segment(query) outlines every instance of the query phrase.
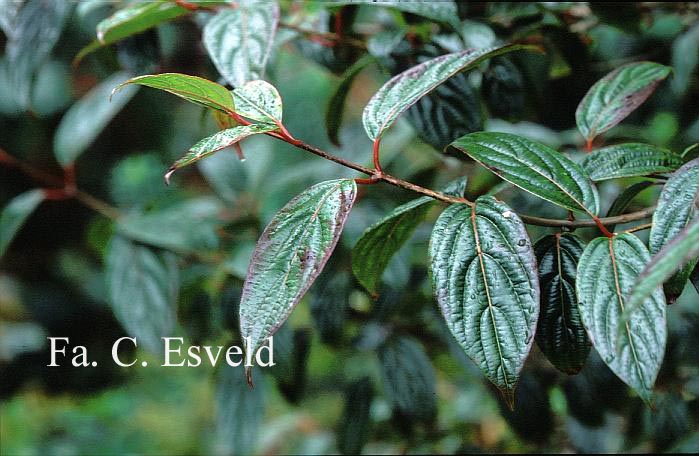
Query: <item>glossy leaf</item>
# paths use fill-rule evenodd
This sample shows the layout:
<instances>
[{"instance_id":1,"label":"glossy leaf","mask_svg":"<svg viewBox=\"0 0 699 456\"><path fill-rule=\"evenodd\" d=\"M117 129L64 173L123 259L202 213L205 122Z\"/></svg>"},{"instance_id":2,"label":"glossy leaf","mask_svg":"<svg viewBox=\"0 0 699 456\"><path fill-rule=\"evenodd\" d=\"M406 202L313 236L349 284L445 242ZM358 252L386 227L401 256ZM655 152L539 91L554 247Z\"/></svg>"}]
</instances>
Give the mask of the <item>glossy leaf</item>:
<instances>
[{"instance_id":1,"label":"glossy leaf","mask_svg":"<svg viewBox=\"0 0 699 456\"><path fill-rule=\"evenodd\" d=\"M585 363L590 349L590 344L583 326L578 308L575 289L577 265L585 247L584 242L578 237L569 233L546 236L537 242L534 248L537 259L541 296L541 306L536 336L536 341L542 351L555 367L563 372L570 374L577 374Z\"/></svg>"},{"instance_id":2,"label":"glossy leaf","mask_svg":"<svg viewBox=\"0 0 699 456\"><path fill-rule=\"evenodd\" d=\"M632 234L624 233L610 238L596 238L587 246L578 264L576 288L580 313L591 342L609 368L623 381L632 388L646 401L650 401L652 389L663 358L667 336L665 311L667 302L659 288L643 303L641 312L636 312L626 324L622 317L627 304L626 297L641 272L650 260L650 255L644 244Z\"/></svg>"},{"instance_id":3,"label":"glossy leaf","mask_svg":"<svg viewBox=\"0 0 699 456\"><path fill-rule=\"evenodd\" d=\"M98 84L68 110L61 120L54 137L54 153L58 162L64 167L70 166L92 143L103 130L137 92L138 87L127 87L121 94L110 101L110 94L113 87L127 79L130 75L119 72Z\"/></svg>"},{"instance_id":4,"label":"glossy leaf","mask_svg":"<svg viewBox=\"0 0 699 456\"><path fill-rule=\"evenodd\" d=\"M637 143L629 143L605 147L588 154L581 164L592 180L599 181L617 178L630 177L672 172L682 165L682 161L680 157L665 149L650 145Z\"/></svg>"},{"instance_id":5,"label":"glossy leaf","mask_svg":"<svg viewBox=\"0 0 699 456\"><path fill-rule=\"evenodd\" d=\"M575 163L560 153L544 145L519 136L507 133L485 132L478 132L463 136L452 143L451 146L465 153L485 166L498 176L539 197L570 210L596 215L600 211L597 191L585 172Z\"/></svg>"},{"instance_id":6,"label":"glossy leaf","mask_svg":"<svg viewBox=\"0 0 699 456\"><path fill-rule=\"evenodd\" d=\"M395 208L392 212L366 230L356 244L352 252L352 269L360 284L373 294L377 293L383 272L393 256L411 236L417 226L422 222L429 211L437 202L430 197L421 197Z\"/></svg>"},{"instance_id":7,"label":"glossy leaf","mask_svg":"<svg viewBox=\"0 0 699 456\"><path fill-rule=\"evenodd\" d=\"M162 337L171 336L176 324L176 308L179 285L179 278L175 255L168 253L157 253L149 248L132 242L120 236L115 236L109 244L106 256L106 267L105 276L109 302L117 319L129 335L137 339L138 346L160 354L163 350Z\"/></svg>"},{"instance_id":8,"label":"glossy leaf","mask_svg":"<svg viewBox=\"0 0 699 456\"><path fill-rule=\"evenodd\" d=\"M576 113L576 120L578 128L584 137L590 141L598 135L614 127L645 101L653 92L659 83L669 75L671 69L666 66L651 62L635 62L620 67L605 76L592 86L578 106Z\"/></svg>"},{"instance_id":9,"label":"glossy leaf","mask_svg":"<svg viewBox=\"0 0 699 456\"><path fill-rule=\"evenodd\" d=\"M231 146L250 136L267 132L277 129L277 125L263 124L253 124L249 125L242 125L220 131L208 137L203 139L190 148L187 154L175 162L168 170L165 177L169 182L170 175L178 169L196 162L227 147Z\"/></svg>"},{"instance_id":10,"label":"glossy leaf","mask_svg":"<svg viewBox=\"0 0 699 456\"><path fill-rule=\"evenodd\" d=\"M12 240L16 234L32 213L44 199L44 191L39 189L34 189L21 194L10 200L0 213L0 258L4 255Z\"/></svg>"},{"instance_id":11,"label":"glossy leaf","mask_svg":"<svg viewBox=\"0 0 699 456\"><path fill-rule=\"evenodd\" d=\"M699 158L685 164L670 177L664 186L658 200L658 205L652 220L653 224L650 232L649 243L650 252L655 255L696 217L697 196L699 192ZM680 295L690 275L696 261L688 264L674 275L665 285L665 290L669 298L673 299Z\"/></svg>"},{"instance_id":12,"label":"glossy leaf","mask_svg":"<svg viewBox=\"0 0 699 456\"><path fill-rule=\"evenodd\" d=\"M248 345L248 353L253 353L282 325L321 271L334 249L356 196L356 183L349 178L319 183L309 188L293 199L277 213L265 229L255 248L243 289L240 307L240 323L242 336Z\"/></svg>"},{"instance_id":13,"label":"glossy leaf","mask_svg":"<svg viewBox=\"0 0 699 456\"><path fill-rule=\"evenodd\" d=\"M699 218L692 221L667 243L663 247L660 251L653 256L650 261L639 275L627 299L628 303L625 316L626 320L633 319L633 314L641 309L648 298L679 270L689 269L687 276L689 276L696 265L699 258Z\"/></svg>"},{"instance_id":14,"label":"glossy leaf","mask_svg":"<svg viewBox=\"0 0 699 456\"><path fill-rule=\"evenodd\" d=\"M232 93L237 113L252 120L272 124L281 122L282 118L282 100L276 88L270 84L262 80L254 80L246 83L232 91Z\"/></svg>"},{"instance_id":15,"label":"glossy leaf","mask_svg":"<svg viewBox=\"0 0 699 456\"><path fill-rule=\"evenodd\" d=\"M225 112L230 112L235 110L232 95L226 88L216 83L200 77L177 73L161 73L163 74L146 75L133 78L116 87L113 91L113 94L122 89L129 84L136 84L154 88L166 91L199 105Z\"/></svg>"},{"instance_id":16,"label":"glossy leaf","mask_svg":"<svg viewBox=\"0 0 699 456\"><path fill-rule=\"evenodd\" d=\"M100 22L96 27L98 41L103 45L110 44L125 38L142 32L165 22L190 13L187 9L178 5L173 1L157 0L155 1L141 2L132 4L120 9L110 16Z\"/></svg>"},{"instance_id":17,"label":"glossy leaf","mask_svg":"<svg viewBox=\"0 0 699 456\"><path fill-rule=\"evenodd\" d=\"M342 121L345 102L352 84L357 75L365 68L375 60L372 56L364 56L348 68L340 77L340 81L334 88L325 113L325 122L328 135L331 142L337 146L340 146L339 135L340 128Z\"/></svg>"},{"instance_id":18,"label":"glossy leaf","mask_svg":"<svg viewBox=\"0 0 699 456\"><path fill-rule=\"evenodd\" d=\"M275 2L241 3L234 9L227 8L219 11L206 25L203 32L203 41L207 51L217 69L227 82L236 87L250 81L262 78L274 39L279 20L279 5Z\"/></svg>"},{"instance_id":19,"label":"glossy leaf","mask_svg":"<svg viewBox=\"0 0 699 456\"><path fill-rule=\"evenodd\" d=\"M385 394L393 407L402 415L411 420L423 422L432 422L436 416L437 412L435 385L436 381L433 367L427 355L421 345L411 338L400 336L386 342L378 351Z\"/></svg>"},{"instance_id":20,"label":"glossy leaf","mask_svg":"<svg viewBox=\"0 0 699 456\"><path fill-rule=\"evenodd\" d=\"M339 428L337 432L337 446L341 454L355 455L360 454L362 449L369 439L372 425L371 418L371 405L374 394L372 383L369 377L364 377L346 386L345 392L345 402L343 414L339 424Z\"/></svg>"},{"instance_id":21,"label":"glossy leaf","mask_svg":"<svg viewBox=\"0 0 699 456\"><path fill-rule=\"evenodd\" d=\"M530 46L520 45L507 45L486 49L470 49L459 52L443 55L417 65L395 76L382 86L379 90L370 100L364 110L363 117L364 127L370 139L375 140L381 137L384 131L392 125L400 114L409 108L421 98L433 90L448 79L459 72L473 68L483 61L499 55L518 50L534 49Z\"/></svg>"},{"instance_id":22,"label":"glossy leaf","mask_svg":"<svg viewBox=\"0 0 699 456\"><path fill-rule=\"evenodd\" d=\"M466 205L454 204L444 211L435 224L430 243L430 255L433 286L440 308L450 330L464 351L503 393L509 405L513 404L514 392L519 375L533 342L539 313L539 290L534 253L523 223L509 207L491 197L480 197L472 208Z\"/></svg>"},{"instance_id":23,"label":"glossy leaf","mask_svg":"<svg viewBox=\"0 0 699 456\"><path fill-rule=\"evenodd\" d=\"M215 405L215 422L212 453L218 455L255 454L265 414L266 385L261 382L251 389L247 384L244 373L240 367L232 367L224 363L216 374Z\"/></svg>"}]
</instances>

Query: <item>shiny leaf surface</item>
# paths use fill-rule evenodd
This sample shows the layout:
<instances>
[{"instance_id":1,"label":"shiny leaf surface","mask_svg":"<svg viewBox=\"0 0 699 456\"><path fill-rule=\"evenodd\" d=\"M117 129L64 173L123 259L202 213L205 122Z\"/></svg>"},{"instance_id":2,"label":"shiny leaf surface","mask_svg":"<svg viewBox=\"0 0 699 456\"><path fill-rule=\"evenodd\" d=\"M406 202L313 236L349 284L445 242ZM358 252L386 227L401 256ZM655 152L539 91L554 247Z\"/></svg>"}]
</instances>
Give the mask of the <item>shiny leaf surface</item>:
<instances>
[{"instance_id":1,"label":"shiny leaf surface","mask_svg":"<svg viewBox=\"0 0 699 456\"><path fill-rule=\"evenodd\" d=\"M276 88L270 84L262 80L254 80L246 83L232 91L232 93L237 113L249 119L265 123L277 123L282 121L282 102L281 97Z\"/></svg>"},{"instance_id":2,"label":"shiny leaf surface","mask_svg":"<svg viewBox=\"0 0 699 456\"><path fill-rule=\"evenodd\" d=\"M593 181L599 181L617 178L629 177L671 172L681 166L682 162L681 158L668 150L651 145L636 143L627 143L601 148L586 156L581 165Z\"/></svg>"}]
</instances>

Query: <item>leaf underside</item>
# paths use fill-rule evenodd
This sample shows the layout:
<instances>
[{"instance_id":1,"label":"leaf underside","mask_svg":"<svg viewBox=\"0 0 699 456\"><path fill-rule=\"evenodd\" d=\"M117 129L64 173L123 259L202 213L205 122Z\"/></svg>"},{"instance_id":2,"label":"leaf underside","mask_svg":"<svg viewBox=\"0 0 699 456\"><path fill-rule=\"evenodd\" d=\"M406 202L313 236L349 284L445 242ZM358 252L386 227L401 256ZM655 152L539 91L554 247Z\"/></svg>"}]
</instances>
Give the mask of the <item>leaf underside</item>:
<instances>
[{"instance_id":1,"label":"leaf underside","mask_svg":"<svg viewBox=\"0 0 699 456\"><path fill-rule=\"evenodd\" d=\"M533 342L539 313L539 286L536 274L536 262L530 241L522 222L507 205L490 197L480 197L473 208L463 205L452 205L444 211L436 222L430 244L432 280L439 306L450 330L464 351L481 369L490 381L502 391L508 403L512 405L517 380Z\"/></svg>"},{"instance_id":2,"label":"leaf underside","mask_svg":"<svg viewBox=\"0 0 699 456\"><path fill-rule=\"evenodd\" d=\"M682 161L680 157L665 149L650 145L637 143L630 143L605 147L588 154L581 164L592 180L597 181L618 178L638 176L646 176L652 174L672 172L682 165Z\"/></svg>"},{"instance_id":3,"label":"leaf underside","mask_svg":"<svg viewBox=\"0 0 699 456\"><path fill-rule=\"evenodd\" d=\"M666 303L662 290L656 289L650 297L644 301L639 310L625 323L622 317L627 303L626 297L651 257L644 244L632 234L624 233L610 238L596 238L586 248L578 264L576 288L578 296L578 304L583 323L593 345L604 361L619 378L632 388L646 401L650 401L653 386L663 358L666 340Z\"/></svg>"}]
</instances>

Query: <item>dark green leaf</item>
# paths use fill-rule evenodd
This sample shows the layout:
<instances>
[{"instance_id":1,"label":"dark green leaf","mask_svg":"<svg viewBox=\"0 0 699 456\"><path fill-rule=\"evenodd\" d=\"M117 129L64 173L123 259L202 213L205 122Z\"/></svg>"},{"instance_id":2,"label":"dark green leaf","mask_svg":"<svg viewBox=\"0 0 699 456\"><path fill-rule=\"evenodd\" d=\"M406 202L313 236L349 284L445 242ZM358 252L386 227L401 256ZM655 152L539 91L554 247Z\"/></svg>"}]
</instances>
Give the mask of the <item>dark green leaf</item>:
<instances>
[{"instance_id":1,"label":"dark green leaf","mask_svg":"<svg viewBox=\"0 0 699 456\"><path fill-rule=\"evenodd\" d=\"M695 218L696 214L697 195L699 191L699 158L687 163L674 173L665 184L658 200L658 206L652 218L653 225L650 232L649 247L651 254L656 254ZM665 285L665 290L671 300L680 295L696 262L689 262L686 266L676 273Z\"/></svg>"},{"instance_id":2,"label":"dark green leaf","mask_svg":"<svg viewBox=\"0 0 699 456\"><path fill-rule=\"evenodd\" d=\"M152 210L144 214L137 213L126 216L118 221L117 229L122 234L137 241L181 253L201 252L215 249L218 245L218 237L215 230L221 225L218 214L224 210L220 202L214 198L200 197L181 202L165 208Z\"/></svg>"},{"instance_id":3,"label":"dark green leaf","mask_svg":"<svg viewBox=\"0 0 699 456\"><path fill-rule=\"evenodd\" d=\"M512 406L517 379L533 342L539 311L539 286L536 274L536 261L525 227L517 215L506 205L490 197L480 197L473 207L456 204L446 209L436 222L430 244L432 280L438 303L450 330L465 352L503 393L509 405Z\"/></svg>"},{"instance_id":4,"label":"dark green leaf","mask_svg":"<svg viewBox=\"0 0 699 456\"><path fill-rule=\"evenodd\" d=\"M293 199L279 211L265 229L256 246L245 282L240 307L240 322L242 336L246 342L248 353L254 353L284 322L324 267L338 240L356 195L356 183L350 179L339 179L314 185Z\"/></svg>"},{"instance_id":5,"label":"dark green leaf","mask_svg":"<svg viewBox=\"0 0 699 456\"><path fill-rule=\"evenodd\" d=\"M578 106L576 113L576 120L578 128L584 137L590 141L600 134L614 127L645 101L653 92L659 83L668 76L671 70L669 67L652 62L636 62L622 66L611 72L592 86Z\"/></svg>"},{"instance_id":6,"label":"dark green leaf","mask_svg":"<svg viewBox=\"0 0 699 456\"><path fill-rule=\"evenodd\" d=\"M227 147L231 146L250 136L272 131L278 128L276 125L264 124L253 124L249 125L242 125L220 131L208 137L203 139L190 148L187 154L175 162L168 170L165 176L167 183L171 175L178 169L196 162Z\"/></svg>"},{"instance_id":7,"label":"dark green leaf","mask_svg":"<svg viewBox=\"0 0 699 456\"><path fill-rule=\"evenodd\" d=\"M352 290L350 286L350 275L345 271L338 271L328 270L325 274L321 275L314 289L311 304L311 313L322 342L327 343L334 343L341 340L349 304L349 295Z\"/></svg>"},{"instance_id":8,"label":"dark green leaf","mask_svg":"<svg viewBox=\"0 0 699 456\"><path fill-rule=\"evenodd\" d=\"M259 122L274 124L280 123L282 119L282 100L276 88L265 81L261 80L255 80L244 84L232 91L237 114Z\"/></svg>"},{"instance_id":9,"label":"dark green leaf","mask_svg":"<svg viewBox=\"0 0 699 456\"><path fill-rule=\"evenodd\" d=\"M580 318L575 290L575 284L578 261L585 247L584 242L578 237L569 233L546 236L537 242L534 248L537 259L541 294L541 306L536 336L536 340L542 351L555 367L563 372L570 374L577 374L583 366L589 353L590 344Z\"/></svg>"},{"instance_id":10,"label":"dark green leaf","mask_svg":"<svg viewBox=\"0 0 699 456\"><path fill-rule=\"evenodd\" d=\"M145 31L162 23L190 13L188 10L178 5L173 1L159 0L155 1L141 2L132 4L121 9L102 21L97 26L97 38L101 45L106 45L120 40L135 34Z\"/></svg>"},{"instance_id":11,"label":"dark green leaf","mask_svg":"<svg viewBox=\"0 0 699 456\"><path fill-rule=\"evenodd\" d=\"M682 153L682 159L686 162L699 158L699 143L696 143L692 145L687 147Z\"/></svg>"},{"instance_id":12,"label":"dark green leaf","mask_svg":"<svg viewBox=\"0 0 699 456\"><path fill-rule=\"evenodd\" d=\"M380 361L385 394L392 405L398 412L409 419L424 422L432 422L436 416L437 409L435 385L436 381L433 368L427 355L420 344L411 338L403 336L399 336L391 339L381 346L378 353Z\"/></svg>"},{"instance_id":13,"label":"dark green leaf","mask_svg":"<svg viewBox=\"0 0 699 456\"><path fill-rule=\"evenodd\" d=\"M599 149L586 156L581 165L593 181L600 181L609 179L638 176L646 176L652 174L672 172L682 165L682 159L668 150L651 145L636 143L628 143L610 146Z\"/></svg>"},{"instance_id":14,"label":"dark green leaf","mask_svg":"<svg viewBox=\"0 0 699 456\"><path fill-rule=\"evenodd\" d=\"M636 196L646 189L654 185L652 181L643 181L632 185L623 190L612 203L612 204L607 212L607 217L612 217L622 215ZM611 232L614 232L615 225L609 225L608 228Z\"/></svg>"},{"instance_id":15,"label":"dark green leaf","mask_svg":"<svg viewBox=\"0 0 699 456\"><path fill-rule=\"evenodd\" d=\"M699 265L696 265L690 277L690 279L697 292L699 293Z\"/></svg>"},{"instance_id":16,"label":"dark green leaf","mask_svg":"<svg viewBox=\"0 0 699 456\"><path fill-rule=\"evenodd\" d=\"M372 384L369 377L364 377L347 386L345 390L345 401L344 410L337 433L337 446L341 454L358 455L369 439L371 428L371 405L374 393Z\"/></svg>"},{"instance_id":17,"label":"dark green leaf","mask_svg":"<svg viewBox=\"0 0 699 456\"><path fill-rule=\"evenodd\" d=\"M44 191L39 189L34 189L21 194L12 199L5 207L0 214L0 258L3 256L13 238L32 213L44 199Z\"/></svg>"},{"instance_id":18,"label":"dark green leaf","mask_svg":"<svg viewBox=\"0 0 699 456\"><path fill-rule=\"evenodd\" d=\"M127 79L129 75L125 73L116 73L96 86L70 108L62 118L54 136L54 153L58 162L64 167L70 166L91 144L112 119L116 116L137 91L137 87L127 87L120 95L110 102L110 94L113 87Z\"/></svg>"},{"instance_id":19,"label":"dark green leaf","mask_svg":"<svg viewBox=\"0 0 699 456\"><path fill-rule=\"evenodd\" d=\"M492 115L507 119L518 117L524 109L525 95L524 79L518 68L506 57L501 57L493 60L484 74L483 85L483 94L486 102Z\"/></svg>"},{"instance_id":20,"label":"dark green leaf","mask_svg":"<svg viewBox=\"0 0 699 456\"><path fill-rule=\"evenodd\" d=\"M161 73L163 74L146 75L133 78L119 85L113 90L113 94L120 90L128 84L136 84L154 88L166 91L199 105L225 112L230 112L235 110L232 95L226 88L218 84L203 78L177 73Z\"/></svg>"},{"instance_id":21,"label":"dark green leaf","mask_svg":"<svg viewBox=\"0 0 699 456\"><path fill-rule=\"evenodd\" d=\"M328 135L331 142L338 146L340 145L339 136L340 128L342 121L345 102L351 86L356 76L366 67L374 61L374 57L366 55L357 61L340 76L340 82L335 86L325 113L325 122Z\"/></svg>"},{"instance_id":22,"label":"dark green leaf","mask_svg":"<svg viewBox=\"0 0 699 456\"><path fill-rule=\"evenodd\" d=\"M642 304L642 311L634 313L626 324L622 317L627 302L625 298L642 270L651 259L646 246L632 234L625 233L610 238L596 238L586 248L578 264L576 288L579 302L578 304L583 323L593 345L604 361L617 376L633 389L646 401L650 401L651 392L663 358L667 334L665 313L666 305L662 292L658 289Z\"/></svg>"},{"instance_id":23,"label":"dark green leaf","mask_svg":"<svg viewBox=\"0 0 699 456\"><path fill-rule=\"evenodd\" d=\"M500 177L544 199L571 210L586 213L591 216L597 215L599 208L597 190L583 170L575 163L558 152L544 145L519 136L507 133L479 132L466 135L453 142L451 146L463 152L478 161Z\"/></svg>"},{"instance_id":24,"label":"dark green leaf","mask_svg":"<svg viewBox=\"0 0 699 456\"><path fill-rule=\"evenodd\" d=\"M366 230L356 244L352 252L352 269L360 284L373 294L377 294L382 274L392 257L411 236L415 229L423 220L436 201L430 197L421 197L398 207L381 220Z\"/></svg>"},{"instance_id":25,"label":"dark green leaf","mask_svg":"<svg viewBox=\"0 0 699 456\"><path fill-rule=\"evenodd\" d=\"M251 389L246 382L244 372L238 367L231 367L224 363L217 374L215 399L216 403L216 417L212 453L222 455L255 454L259 437L262 433L265 408L266 385L259 381L255 388Z\"/></svg>"},{"instance_id":26,"label":"dark green leaf","mask_svg":"<svg viewBox=\"0 0 699 456\"><path fill-rule=\"evenodd\" d=\"M279 20L279 7L275 1L257 3L249 2L239 3L235 9L227 8L221 10L208 22L203 31L203 41L208 53L219 72L232 86L237 87L249 81L262 78L274 39Z\"/></svg>"},{"instance_id":27,"label":"dark green leaf","mask_svg":"<svg viewBox=\"0 0 699 456\"><path fill-rule=\"evenodd\" d=\"M336 6L364 4L394 8L402 11L438 21L449 23L458 22L458 17L456 5L452 0L432 1L412 1L390 0L350 0L340 1L330 0L332 1L323 2L325 6Z\"/></svg>"},{"instance_id":28,"label":"dark green leaf","mask_svg":"<svg viewBox=\"0 0 699 456\"><path fill-rule=\"evenodd\" d=\"M506 45L499 47L484 49L470 49L450 54L443 55L417 65L395 76L382 86L379 90L371 99L364 110L363 117L363 124L370 139L375 140L381 137L384 131L392 125L400 114L416 103L419 99L433 90L445 81L459 72L473 68L483 61L499 55L518 50L534 49L530 46L520 45Z\"/></svg>"},{"instance_id":29,"label":"dark green leaf","mask_svg":"<svg viewBox=\"0 0 699 456\"><path fill-rule=\"evenodd\" d=\"M120 236L115 236L110 243L107 251L105 275L109 302L117 319L122 325L129 335L137 339L138 345L156 353L163 353L163 344L161 338L171 336L176 324L176 308L179 285L178 271L175 256L170 253L157 253L149 248L132 242Z\"/></svg>"}]
</instances>

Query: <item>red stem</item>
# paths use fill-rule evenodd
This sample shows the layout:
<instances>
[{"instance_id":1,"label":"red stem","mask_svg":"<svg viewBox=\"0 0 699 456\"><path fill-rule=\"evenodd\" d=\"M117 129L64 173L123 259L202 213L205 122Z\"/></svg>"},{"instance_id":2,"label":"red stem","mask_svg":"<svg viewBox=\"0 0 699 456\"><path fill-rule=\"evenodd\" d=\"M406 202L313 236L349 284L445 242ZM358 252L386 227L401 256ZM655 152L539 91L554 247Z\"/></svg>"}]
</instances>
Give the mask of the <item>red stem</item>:
<instances>
[{"instance_id":1,"label":"red stem","mask_svg":"<svg viewBox=\"0 0 699 456\"><path fill-rule=\"evenodd\" d=\"M597 226L604 235L609 238L613 238L614 234L609 231L604 225L600 219L596 216L593 216L593 219Z\"/></svg>"},{"instance_id":2,"label":"red stem","mask_svg":"<svg viewBox=\"0 0 699 456\"><path fill-rule=\"evenodd\" d=\"M377 137L374 142L373 145L373 159L374 167L379 174L383 173L383 171L380 162L380 144L381 138Z\"/></svg>"}]
</instances>

